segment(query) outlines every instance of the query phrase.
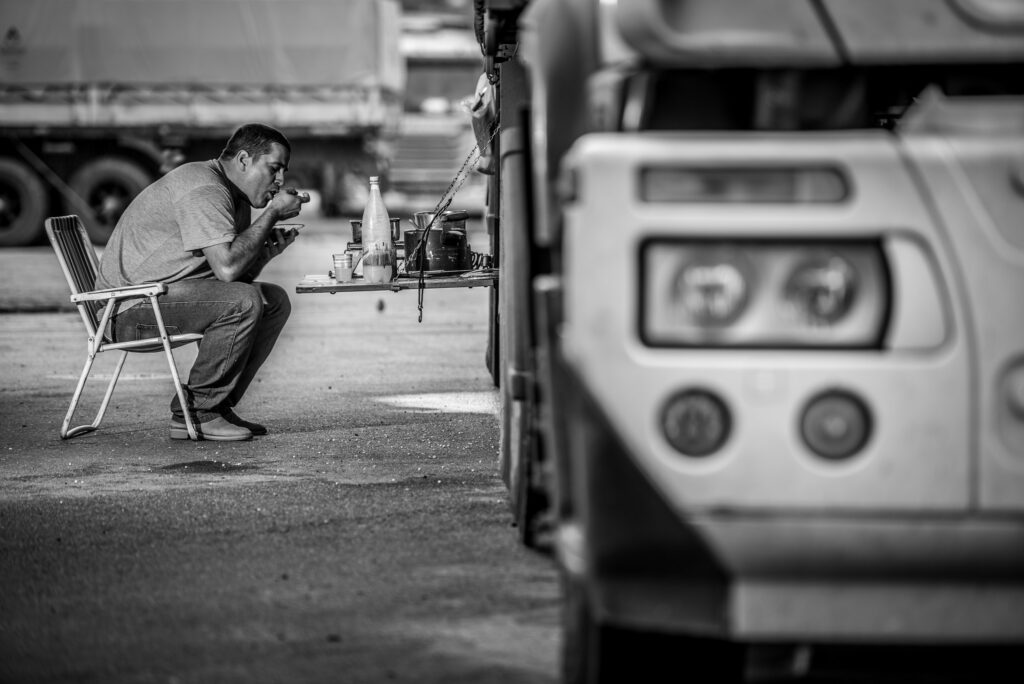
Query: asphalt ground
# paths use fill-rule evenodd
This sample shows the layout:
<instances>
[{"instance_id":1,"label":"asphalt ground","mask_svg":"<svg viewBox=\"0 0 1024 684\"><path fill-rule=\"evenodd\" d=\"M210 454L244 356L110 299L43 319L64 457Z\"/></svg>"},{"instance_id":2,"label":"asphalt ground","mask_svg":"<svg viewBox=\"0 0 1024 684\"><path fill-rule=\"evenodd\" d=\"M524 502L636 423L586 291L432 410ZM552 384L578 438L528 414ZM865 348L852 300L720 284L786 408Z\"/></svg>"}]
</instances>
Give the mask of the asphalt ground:
<instances>
[{"instance_id":1,"label":"asphalt ground","mask_svg":"<svg viewBox=\"0 0 1024 684\"><path fill-rule=\"evenodd\" d=\"M324 274L350 237L348 220L303 218L303 235L262 274L292 292L293 314L277 346L237 412L269 426L270 435L236 443L174 441L167 438L171 377L161 354L131 355L99 431L61 441L58 430L85 358L85 335L50 247L0 249L0 682L553 682L557 668L559 589L552 564L516 545L505 489L497 471L498 397L485 363L489 288L424 291L423 322L418 322L416 291L296 295L294 286L308 274ZM75 424L89 421L114 366L115 354L100 354ZM487 237L472 220L469 237L474 251L487 251ZM180 348L178 370L187 374L194 347Z\"/></svg>"}]
</instances>

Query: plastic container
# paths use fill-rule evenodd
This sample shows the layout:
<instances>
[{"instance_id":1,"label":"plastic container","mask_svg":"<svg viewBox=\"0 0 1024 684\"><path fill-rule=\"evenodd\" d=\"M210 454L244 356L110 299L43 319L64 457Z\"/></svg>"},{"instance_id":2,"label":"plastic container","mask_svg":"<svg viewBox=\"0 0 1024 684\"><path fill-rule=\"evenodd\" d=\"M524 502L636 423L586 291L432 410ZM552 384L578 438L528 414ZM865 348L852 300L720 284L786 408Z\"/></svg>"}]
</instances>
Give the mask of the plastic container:
<instances>
[{"instance_id":1,"label":"plastic container","mask_svg":"<svg viewBox=\"0 0 1024 684\"><path fill-rule=\"evenodd\" d=\"M333 276L339 282L350 282L353 277L353 259L350 253L346 252L333 255Z\"/></svg>"}]
</instances>

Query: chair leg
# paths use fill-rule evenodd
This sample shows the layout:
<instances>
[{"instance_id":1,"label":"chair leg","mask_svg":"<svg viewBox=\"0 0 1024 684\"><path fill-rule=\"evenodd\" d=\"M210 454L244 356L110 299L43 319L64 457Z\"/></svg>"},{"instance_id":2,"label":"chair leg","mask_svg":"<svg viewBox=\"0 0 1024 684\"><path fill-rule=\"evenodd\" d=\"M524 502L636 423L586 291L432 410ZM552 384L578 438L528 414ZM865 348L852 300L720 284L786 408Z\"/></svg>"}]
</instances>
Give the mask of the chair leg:
<instances>
[{"instance_id":1,"label":"chair leg","mask_svg":"<svg viewBox=\"0 0 1024 684\"><path fill-rule=\"evenodd\" d=\"M188 435L191 440L198 441L199 437L192 416L189 404L186 399L183 387L178 373L169 339L156 296L150 297L153 307L153 311L157 324L163 346L184 418Z\"/></svg>"},{"instance_id":2,"label":"chair leg","mask_svg":"<svg viewBox=\"0 0 1024 684\"><path fill-rule=\"evenodd\" d=\"M129 352L122 351L102 402L94 423L97 428L104 415L115 387L127 358Z\"/></svg>"},{"instance_id":3,"label":"chair leg","mask_svg":"<svg viewBox=\"0 0 1024 684\"><path fill-rule=\"evenodd\" d=\"M192 417L189 403L186 400L184 389L179 376L169 342L164 339L165 351L175 388L184 417L189 438L194 441L198 441L199 437Z\"/></svg>"},{"instance_id":4,"label":"chair leg","mask_svg":"<svg viewBox=\"0 0 1024 684\"><path fill-rule=\"evenodd\" d=\"M117 382L127 357L127 352L122 351L96 416L91 424L77 426L69 429L71 421L80 401L83 390L95 359L95 354L89 353L77 385L70 405L61 428L60 435L62 439L66 439L93 431L97 429L104 415Z\"/></svg>"},{"instance_id":5,"label":"chair leg","mask_svg":"<svg viewBox=\"0 0 1024 684\"><path fill-rule=\"evenodd\" d=\"M69 407L60 430L60 438L66 439L82 433L94 430L95 428L91 426L79 426L69 430L69 426L79 403L85 383L94 361L94 356L90 353L87 357L84 367L80 376Z\"/></svg>"}]
</instances>

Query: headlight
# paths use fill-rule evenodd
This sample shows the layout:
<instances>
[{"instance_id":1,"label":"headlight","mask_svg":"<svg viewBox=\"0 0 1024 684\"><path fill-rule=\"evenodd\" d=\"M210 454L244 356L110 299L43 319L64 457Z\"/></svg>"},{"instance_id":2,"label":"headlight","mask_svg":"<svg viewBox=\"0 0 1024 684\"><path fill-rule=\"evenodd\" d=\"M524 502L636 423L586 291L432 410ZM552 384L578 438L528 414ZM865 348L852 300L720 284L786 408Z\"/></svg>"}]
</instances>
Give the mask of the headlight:
<instances>
[{"instance_id":1,"label":"headlight","mask_svg":"<svg viewBox=\"0 0 1024 684\"><path fill-rule=\"evenodd\" d=\"M789 312L795 321L818 326L828 326L839 322L850 312L852 304L856 301L857 287L857 272L846 259L833 253L827 252L811 258L797 267L790 276L785 286L783 295Z\"/></svg>"},{"instance_id":2,"label":"headlight","mask_svg":"<svg viewBox=\"0 0 1024 684\"><path fill-rule=\"evenodd\" d=\"M696 254L694 259L682 265L677 274L673 296L683 316L710 328L729 325L741 315L748 297L749 277L740 255L727 252L717 253Z\"/></svg>"},{"instance_id":3,"label":"headlight","mask_svg":"<svg viewBox=\"0 0 1024 684\"><path fill-rule=\"evenodd\" d=\"M890 293L889 277L879 241L834 241L688 240L652 239L641 246L640 329L642 341L651 346L820 347L877 348L881 343L888 317Z\"/></svg>"}]
</instances>

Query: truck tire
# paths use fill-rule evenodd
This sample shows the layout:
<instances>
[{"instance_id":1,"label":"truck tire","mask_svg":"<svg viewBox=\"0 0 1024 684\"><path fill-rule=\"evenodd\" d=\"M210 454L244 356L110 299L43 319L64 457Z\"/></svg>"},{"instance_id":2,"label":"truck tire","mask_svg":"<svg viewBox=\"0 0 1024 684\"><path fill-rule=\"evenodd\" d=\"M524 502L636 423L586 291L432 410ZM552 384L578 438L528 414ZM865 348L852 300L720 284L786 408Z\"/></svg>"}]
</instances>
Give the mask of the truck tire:
<instances>
[{"instance_id":1,"label":"truck tire","mask_svg":"<svg viewBox=\"0 0 1024 684\"><path fill-rule=\"evenodd\" d=\"M66 200L67 214L79 214L92 241L98 245L106 244L121 215L135 196L152 182L153 178L147 170L132 160L120 157L98 157L84 164L71 175L69 185L75 196Z\"/></svg>"},{"instance_id":2,"label":"truck tire","mask_svg":"<svg viewBox=\"0 0 1024 684\"><path fill-rule=\"evenodd\" d=\"M32 245L43 235L48 201L47 189L43 182L28 166L17 160L9 158L0 158L0 247Z\"/></svg>"}]
</instances>

